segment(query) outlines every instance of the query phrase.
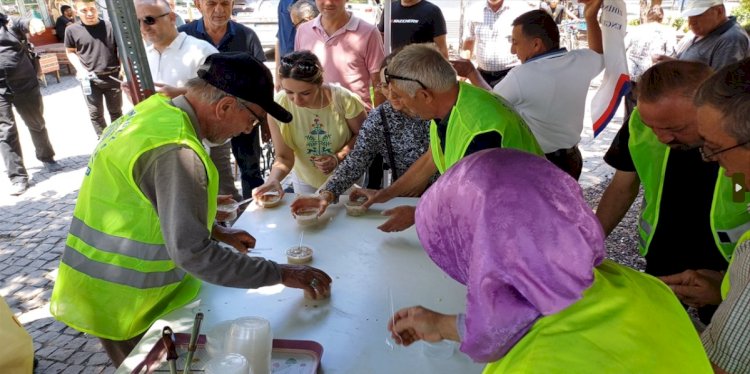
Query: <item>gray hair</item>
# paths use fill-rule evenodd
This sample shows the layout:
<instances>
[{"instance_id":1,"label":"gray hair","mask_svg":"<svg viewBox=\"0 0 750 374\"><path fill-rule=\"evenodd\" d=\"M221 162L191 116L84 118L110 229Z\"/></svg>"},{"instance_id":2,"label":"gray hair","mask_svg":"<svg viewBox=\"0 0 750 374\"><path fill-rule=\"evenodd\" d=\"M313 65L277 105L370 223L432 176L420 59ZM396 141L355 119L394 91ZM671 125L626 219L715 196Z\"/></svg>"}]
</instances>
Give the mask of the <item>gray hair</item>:
<instances>
[{"instance_id":1,"label":"gray hair","mask_svg":"<svg viewBox=\"0 0 750 374\"><path fill-rule=\"evenodd\" d=\"M299 19L304 20L303 22L311 20L318 16L319 11L314 1L310 0L299 0L292 4L289 8L290 14L295 14Z\"/></svg>"},{"instance_id":2,"label":"gray hair","mask_svg":"<svg viewBox=\"0 0 750 374\"><path fill-rule=\"evenodd\" d=\"M405 47L392 58L387 68L389 74L396 75L417 80L423 84L427 89L439 92L444 92L454 87L457 82L457 76L456 72L452 66L440 53L434 46L427 44L412 44ZM397 79L393 79L390 83L395 85L411 97L415 97L416 91L423 88L418 82L409 81Z\"/></svg>"},{"instance_id":3,"label":"gray hair","mask_svg":"<svg viewBox=\"0 0 750 374\"><path fill-rule=\"evenodd\" d=\"M186 81L185 87L188 92L192 93L202 101L209 104L213 104L217 102L221 99L227 96L233 96L217 88L201 78L196 77Z\"/></svg>"},{"instance_id":4,"label":"gray hair","mask_svg":"<svg viewBox=\"0 0 750 374\"><path fill-rule=\"evenodd\" d=\"M750 141L750 58L726 66L719 70L702 84L694 98L694 104L698 106L709 105L723 113L723 125L726 132L740 143ZM745 145L744 148L750 148L750 145Z\"/></svg>"}]
</instances>

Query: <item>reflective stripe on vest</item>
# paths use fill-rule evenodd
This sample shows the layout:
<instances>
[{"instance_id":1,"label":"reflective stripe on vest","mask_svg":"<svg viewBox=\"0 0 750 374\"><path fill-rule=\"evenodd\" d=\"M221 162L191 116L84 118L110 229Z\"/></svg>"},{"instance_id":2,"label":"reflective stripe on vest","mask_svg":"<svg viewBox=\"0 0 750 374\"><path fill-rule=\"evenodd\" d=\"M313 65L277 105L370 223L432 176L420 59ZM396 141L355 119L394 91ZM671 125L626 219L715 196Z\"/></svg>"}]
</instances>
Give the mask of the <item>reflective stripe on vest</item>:
<instances>
[{"instance_id":1,"label":"reflective stripe on vest","mask_svg":"<svg viewBox=\"0 0 750 374\"><path fill-rule=\"evenodd\" d=\"M160 272L142 272L121 267L91 260L73 248L66 246L65 250L62 257L62 262L82 273L94 278L114 283L141 289L153 288L160 287L179 282L183 279L186 273L181 269L176 267L170 271Z\"/></svg>"},{"instance_id":2,"label":"reflective stripe on vest","mask_svg":"<svg viewBox=\"0 0 750 374\"><path fill-rule=\"evenodd\" d=\"M738 243L740 239L750 228L750 221L740 225L734 228L728 230L716 231L722 243Z\"/></svg>"},{"instance_id":3,"label":"reflective stripe on vest","mask_svg":"<svg viewBox=\"0 0 750 374\"><path fill-rule=\"evenodd\" d=\"M630 135L628 145L633 162L644 189L644 193L639 222L639 248L642 255L646 255L659 223L661 199L663 191L663 184L671 148L659 141L653 132L643 123L637 108L631 114L629 125ZM739 237L750 228L750 214L744 204L732 202L732 191L733 185L730 178L725 177L725 169L719 168L716 179L710 214L710 225L716 247L725 258L729 260Z\"/></svg>"},{"instance_id":4,"label":"reflective stripe on vest","mask_svg":"<svg viewBox=\"0 0 750 374\"><path fill-rule=\"evenodd\" d=\"M456 104L451 110L445 141L445 150L443 150L437 131L437 125L433 119L430 126L430 144L434 162L441 174L463 158L473 138L478 135L491 132L497 132L502 138L500 147L516 149L542 156L544 155L534 136L521 117L500 97L480 88L461 82L459 86L458 98Z\"/></svg>"},{"instance_id":5,"label":"reflective stripe on vest","mask_svg":"<svg viewBox=\"0 0 750 374\"><path fill-rule=\"evenodd\" d=\"M721 292L722 300L725 300L727 297L731 287L731 276L733 271L732 268L732 264L734 261L734 256L729 265L728 270L725 274L721 286ZM738 241L736 248L738 248L745 243L750 241L750 230L749 230L743 234ZM745 251L750 251L750 248L746 248Z\"/></svg>"},{"instance_id":6,"label":"reflective stripe on vest","mask_svg":"<svg viewBox=\"0 0 750 374\"><path fill-rule=\"evenodd\" d=\"M110 125L92 154L79 194L59 271L50 302L50 310L53 316L73 328L103 338L113 340L127 340L147 330L153 322L165 314L186 304L195 297L200 289L200 282L178 267L169 257L161 230L161 222L154 206L141 190L133 175L137 162L145 153L161 147L184 147L192 150L202 162L206 172L206 229L210 232L216 212L216 199L218 188L218 173L186 113L172 105L166 96L154 95L135 106L133 110Z\"/></svg>"},{"instance_id":7,"label":"reflective stripe on vest","mask_svg":"<svg viewBox=\"0 0 750 374\"><path fill-rule=\"evenodd\" d=\"M498 361L487 365L483 373L543 373L547 374L566 373L713 373L711 366L698 335L689 318L671 290L658 279L610 261L606 260L594 269L595 280L591 286L583 292L582 298L561 311L537 319L529 331Z\"/></svg>"},{"instance_id":8,"label":"reflective stripe on vest","mask_svg":"<svg viewBox=\"0 0 750 374\"><path fill-rule=\"evenodd\" d=\"M120 254L127 256L149 261L162 260L171 260L164 245L150 244L144 243L120 237L112 236L88 226L74 215L71 224L69 233L79 238L89 245L102 251Z\"/></svg>"}]
</instances>

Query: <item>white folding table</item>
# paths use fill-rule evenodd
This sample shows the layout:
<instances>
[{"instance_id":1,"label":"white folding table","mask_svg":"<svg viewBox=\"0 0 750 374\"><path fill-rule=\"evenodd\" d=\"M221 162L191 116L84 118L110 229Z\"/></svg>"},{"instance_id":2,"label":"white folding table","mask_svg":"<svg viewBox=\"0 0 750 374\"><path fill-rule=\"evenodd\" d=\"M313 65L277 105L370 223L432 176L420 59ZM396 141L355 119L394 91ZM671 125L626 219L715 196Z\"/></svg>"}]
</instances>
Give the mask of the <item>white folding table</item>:
<instances>
[{"instance_id":1,"label":"white folding table","mask_svg":"<svg viewBox=\"0 0 750 374\"><path fill-rule=\"evenodd\" d=\"M286 250L298 244L304 230L304 244L313 248L314 256L311 265L327 272L333 280L330 300L311 301L304 298L302 290L287 288L281 285L252 290L229 288L205 283L194 302L165 316L154 324L117 372L128 373L140 362L160 337L163 326L168 325L176 332L189 333L195 312L204 312L203 332L223 321L245 316L259 316L270 320L274 338L318 341L324 348L320 372L355 374L378 373L480 373L484 366L473 362L457 349L451 358L432 357L424 354L421 341L409 347L396 346L392 349L386 344L388 320L392 313L391 297L395 310L417 304L444 313L458 313L465 309L466 288L445 275L424 253L413 227L401 233L384 233L376 228L387 219L380 212L390 207L416 204L417 199L401 198L373 207L366 215L359 217L347 216L342 203L349 198L343 195L341 204L331 205L315 227L303 227L296 224L290 213L289 205L295 196L287 193L281 206L265 210L252 204L233 225L251 233L257 240L255 255L286 264Z\"/></svg>"}]
</instances>

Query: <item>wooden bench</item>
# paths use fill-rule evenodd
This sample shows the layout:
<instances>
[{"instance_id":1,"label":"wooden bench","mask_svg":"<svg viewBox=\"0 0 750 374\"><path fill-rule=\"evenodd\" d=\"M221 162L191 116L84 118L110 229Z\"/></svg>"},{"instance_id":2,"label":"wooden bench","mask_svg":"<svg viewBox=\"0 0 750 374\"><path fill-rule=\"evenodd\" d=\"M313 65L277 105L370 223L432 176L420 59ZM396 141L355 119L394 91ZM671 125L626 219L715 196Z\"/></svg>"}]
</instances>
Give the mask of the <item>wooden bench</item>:
<instances>
[{"instance_id":1,"label":"wooden bench","mask_svg":"<svg viewBox=\"0 0 750 374\"><path fill-rule=\"evenodd\" d=\"M67 57L63 43L53 43L55 44L42 45L38 45L35 47L35 51L41 54L55 54L57 58L59 65L67 67L67 73L70 74L72 73L71 65Z\"/></svg>"},{"instance_id":2,"label":"wooden bench","mask_svg":"<svg viewBox=\"0 0 750 374\"><path fill-rule=\"evenodd\" d=\"M47 53L45 54L40 54L39 62L41 67L40 76L46 88L47 86L46 74L51 73L55 73L58 84L60 81L60 72L59 74L60 67L56 53Z\"/></svg>"}]
</instances>

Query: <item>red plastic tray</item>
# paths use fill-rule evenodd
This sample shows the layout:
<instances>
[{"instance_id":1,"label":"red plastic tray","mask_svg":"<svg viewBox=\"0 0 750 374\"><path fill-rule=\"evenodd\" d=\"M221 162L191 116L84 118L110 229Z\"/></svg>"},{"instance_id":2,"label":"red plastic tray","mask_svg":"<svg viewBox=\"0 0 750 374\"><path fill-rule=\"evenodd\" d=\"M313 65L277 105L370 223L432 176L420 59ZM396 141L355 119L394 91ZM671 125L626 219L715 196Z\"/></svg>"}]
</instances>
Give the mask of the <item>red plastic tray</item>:
<instances>
[{"instance_id":1,"label":"red plastic tray","mask_svg":"<svg viewBox=\"0 0 750 374\"><path fill-rule=\"evenodd\" d=\"M288 372L312 374L318 371L324 348L316 341L300 340L274 339L272 354L272 373L279 372ZM166 349L161 339L159 339L142 362L138 364L131 374L169 373L169 369L166 360ZM204 373L203 367L210 358L205 349L206 339L205 335L199 335L197 343L197 349L193 357L193 363L190 371L197 373ZM178 351L177 370L181 373L184 367L186 353L190 338L190 334L182 333L175 333L175 345Z\"/></svg>"}]
</instances>

